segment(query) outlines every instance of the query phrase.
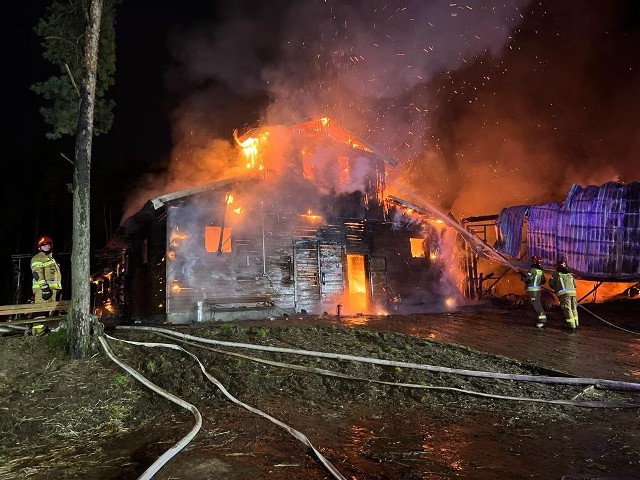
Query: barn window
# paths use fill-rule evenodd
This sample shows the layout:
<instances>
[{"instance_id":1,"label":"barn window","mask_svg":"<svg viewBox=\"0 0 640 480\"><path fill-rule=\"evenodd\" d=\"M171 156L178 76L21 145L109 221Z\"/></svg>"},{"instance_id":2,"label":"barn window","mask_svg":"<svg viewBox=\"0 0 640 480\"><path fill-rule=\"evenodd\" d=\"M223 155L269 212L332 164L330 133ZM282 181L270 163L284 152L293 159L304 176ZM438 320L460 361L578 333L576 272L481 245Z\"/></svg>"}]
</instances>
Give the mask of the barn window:
<instances>
[{"instance_id":1,"label":"barn window","mask_svg":"<svg viewBox=\"0 0 640 480\"><path fill-rule=\"evenodd\" d=\"M219 251L223 253L229 253L232 251L231 236L231 227L205 226L205 251L211 253L215 253Z\"/></svg>"},{"instance_id":2,"label":"barn window","mask_svg":"<svg viewBox=\"0 0 640 480\"><path fill-rule=\"evenodd\" d=\"M417 258L422 258L426 257L425 244L425 239L421 238L410 238L410 244L412 257Z\"/></svg>"}]
</instances>

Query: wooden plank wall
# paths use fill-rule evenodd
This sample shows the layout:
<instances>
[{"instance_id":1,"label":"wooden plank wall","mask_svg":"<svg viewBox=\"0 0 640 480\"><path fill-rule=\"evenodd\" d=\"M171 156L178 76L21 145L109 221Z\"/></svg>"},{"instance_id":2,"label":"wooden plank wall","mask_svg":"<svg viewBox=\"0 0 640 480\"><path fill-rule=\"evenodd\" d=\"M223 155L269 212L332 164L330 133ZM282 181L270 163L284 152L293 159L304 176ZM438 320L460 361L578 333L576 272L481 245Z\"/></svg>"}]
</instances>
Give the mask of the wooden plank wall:
<instances>
[{"instance_id":1,"label":"wooden plank wall","mask_svg":"<svg viewBox=\"0 0 640 480\"><path fill-rule=\"evenodd\" d=\"M409 237L421 237L419 224L393 230L391 224L361 220L335 221L329 225L319 226L310 219L287 213L264 213L235 217L229 212L223 214L224 204L221 192L194 200L173 203L166 210L166 216L160 216L148 231L141 234L131 252L130 259L134 265L132 289L135 293L134 312L152 314L162 311L168 314L194 315L198 302L222 298L270 296L281 311L294 309L317 313L334 310L336 299L342 295L345 287L344 264L345 254L360 254L366 256L370 284L370 294L376 303L385 302L389 293L407 298L421 288L429 265L429 258L412 258ZM221 226L232 229L232 252L205 252L204 234L206 225ZM143 263L143 240L146 240L147 263Z\"/></svg>"},{"instance_id":2,"label":"wooden plank wall","mask_svg":"<svg viewBox=\"0 0 640 480\"><path fill-rule=\"evenodd\" d=\"M328 244L324 238L320 240L319 248L320 260L320 287L322 312L334 313L337 303L341 300L345 287L344 269L345 249L344 244L334 242Z\"/></svg>"},{"instance_id":3,"label":"wooden plank wall","mask_svg":"<svg viewBox=\"0 0 640 480\"><path fill-rule=\"evenodd\" d=\"M319 246L317 240L299 240L295 242L294 264L295 286L295 299L297 310L304 310L308 312L313 312L320 301L319 262Z\"/></svg>"},{"instance_id":4,"label":"wooden plank wall","mask_svg":"<svg viewBox=\"0 0 640 480\"><path fill-rule=\"evenodd\" d=\"M380 301L387 291L395 295L399 295L403 302L418 300L422 292L429 297L430 267L430 261L427 257L419 258L412 257L409 238L422 238L423 234L418 225L394 230L389 223L370 225L372 239L371 243L370 277L376 279L377 286L373 293ZM387 285L383 291L382 279L382 272L379 263L385 259ZM371 273L375 273L375 277L371 275Z\"/></svg>"},{"instance_id":5,"label":"wooden plank wall","mask_svg":"<svg viewBox=\"0 0 640 480\"><path fill-rule=\"evenodd\" d=\"M206 252L204 248L204 223L192 226L188 231L193 241L183 259L180 250L176 250L176 258L168 262L177 262L177 266L169 264L167 270L169 283L168 302L168 312L190 312L198 301L223 297L240 297L269 295L280 308L293 308L293 241L294 219L285 216L264 214L264 255L263 246L262 218L244 221L241 226L229 224L227 228L232 228L232 251L227 253ZM177 221L171 220L169 225L170 229L175 227L181 216L175 212ZM174 283L180 287L173 288Z\"/></svg>"}]
</instances>

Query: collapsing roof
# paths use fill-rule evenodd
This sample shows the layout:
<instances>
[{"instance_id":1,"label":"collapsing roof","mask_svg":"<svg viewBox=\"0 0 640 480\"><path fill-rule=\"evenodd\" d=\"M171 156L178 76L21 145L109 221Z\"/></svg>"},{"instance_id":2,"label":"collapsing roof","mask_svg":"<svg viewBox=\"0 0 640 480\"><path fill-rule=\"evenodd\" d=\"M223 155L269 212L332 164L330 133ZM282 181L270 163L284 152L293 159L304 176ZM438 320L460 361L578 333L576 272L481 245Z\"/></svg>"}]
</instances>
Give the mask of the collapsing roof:
<instances>
[{"instance_id":1,"label":"collapsing roof","mask_svg":"<svg viewBox=\"0 0 640 480\"><path fill-rule=\"evenodd\" d=\"M133 231L153 217L154 213L173 201L193 195L198 193L228 188L243 182L259 182L264 179L265 172L275 165L264 166L262 155L270 143L277 142L282 144L275 150L280 157L285 156L282 147L284 143L291 143L291 136L307 138L312 145L319 145L323 140L340 145L349 151L353 151L369 158L375 158L394 167L397 163L396 160L363 140L358 138L329 118L325 117L291 125L275 125L252 129L239 136L236 130L233 136L247 159L246 171L234 177L221 179L216 181L176 191L167 192L157 197L149 199L139 211L125 219L119 229L124 234ZM268 139L277 132L281 133L278 139ZM284 138L282 132L287 132L288 137ZM302 156L309 153L307 149ZM305 176L310 172L304 171ZM354 178L358 172L354 172Z\"/></svg>"},{"instance_id":2,"label":"collapsing roof","mask_svg":"<svg viewBox=\"0 0 640 480\"><path fill-rule=\"evenodd\" d=\"M268 136L271 131L280 127L298 135L305 134L310 134L315 135L322 134L326 136L330 141L346 145L361 152L375 155L392 166L397 166L397 161L374 146L361 139L357 138L350 132L339 125L331 119L327 117L311 120L296 124L283 126L272 126L253 129L236 138L237 143L244 148L251 146L256 145L264 135Z\"/></svg>"},{"instance_id":3,"label":"collapsing roof","mask_svg":"<svg viewBox=\"0 0 640 480\"><path fill-rule=\"evenodd\" d=\"M528 206L522 205L503 209L496 222L498 241L495 248L500 252L516 259L521 256L522 238L526 235L527 255L540 255L543 265L552 265L561 258L566 259L570 269L583 279L601 281L640 281L640 181L627 184L609 182L602 185L582 187L574 184L564 202Z\"/></svg>"}]
</instances>

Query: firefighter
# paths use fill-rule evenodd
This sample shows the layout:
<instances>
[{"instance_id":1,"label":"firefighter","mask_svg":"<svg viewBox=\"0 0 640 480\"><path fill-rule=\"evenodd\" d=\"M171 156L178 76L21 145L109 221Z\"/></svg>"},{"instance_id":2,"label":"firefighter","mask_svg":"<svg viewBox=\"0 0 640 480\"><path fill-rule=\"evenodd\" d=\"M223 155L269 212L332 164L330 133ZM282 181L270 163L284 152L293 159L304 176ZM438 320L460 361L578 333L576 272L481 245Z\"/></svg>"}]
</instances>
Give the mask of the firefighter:
<instances>
[{"instance_id":1,"label":"firefighter","mask_svg":"<svg viewBox=\"0 0 640 480\"><path fill-rule=\"evenodd\" d=\"M556 270L550 277L549 285L555 292L560 302L560 306L567 323L567 328L571 331L575 331L579 324L578 317L576 293L576 283L574 278L567 268L567 264L565 260L559 260L556 264Z\"/></svg>"},{"instance_id":2,"label":"firefighter","mask_svg":"<svg viewBox=\"0 0 640 480\"><path fill-rule=\"evenodd\" d=\"M38 240L37 245L38 253L32 257L31 261L32 281L32 288L35 303L45 303L57 301L60 292L62 288L61 283L61 275L60 266L53 257L52 251L53 247L53 241L48 236L43 236Z\"/></svg>"},{"instance_id":3,"label":"firefighter","mask_svg":"<svg viewBox=\"0 0 640 480\"><path fill-rule=\"evenodd\" d=\"M535 255L531 257L532 263L528 272L521 276L525 286L525 288L537 317L536 327L540 328L544 327L547 319L541 300L541 293L542 285L546 284L546 279L540 263L542 259L538 256Z\"/></svg>"}]
</instances>

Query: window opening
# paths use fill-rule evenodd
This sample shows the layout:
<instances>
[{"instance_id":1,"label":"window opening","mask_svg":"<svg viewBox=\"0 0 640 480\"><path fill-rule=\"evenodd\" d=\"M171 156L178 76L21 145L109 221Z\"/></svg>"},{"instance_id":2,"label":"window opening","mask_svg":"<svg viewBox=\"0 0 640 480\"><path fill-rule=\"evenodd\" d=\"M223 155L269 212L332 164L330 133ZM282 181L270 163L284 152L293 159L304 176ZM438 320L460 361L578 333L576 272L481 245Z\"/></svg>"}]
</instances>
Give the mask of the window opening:
<instances>
[{"instance_id":1,"label":"window opening","mask_svg":"<svg viewBox=\"0 0 640 480\"><path fill-rule=\"evenodd\" d=\"M422 258L426 257L425 239L421 238L410 238L410 244L412 257L417 258Z\"/></svg>"},{"instance_id":2,"label":"window opening","mask_svg":"<svg viewBox=\"0 0 640 480\"><path fill-rule=\"evenodd\" d=\"M216 226L205 226L205 251L209 253L217 253L219 248L221 235L222 235L222 253L229 253L232 251L231 234L232 229L229 227L224 227L224 233L222 227Z\"/></svg>"}]
</instances>

